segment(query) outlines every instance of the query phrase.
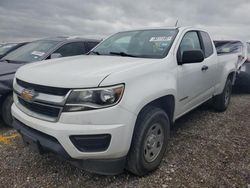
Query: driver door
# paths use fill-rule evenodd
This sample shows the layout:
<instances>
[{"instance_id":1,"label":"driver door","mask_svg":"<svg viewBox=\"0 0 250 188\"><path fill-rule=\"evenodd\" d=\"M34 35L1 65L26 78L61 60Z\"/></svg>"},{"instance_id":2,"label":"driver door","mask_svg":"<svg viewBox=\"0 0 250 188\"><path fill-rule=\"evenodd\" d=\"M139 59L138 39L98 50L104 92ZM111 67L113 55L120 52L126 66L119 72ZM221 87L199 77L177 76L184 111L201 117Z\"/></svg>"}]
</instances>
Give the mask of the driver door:
<instances>
[{"instance_id":1,"label":"driver door","mask_svg":"<svg viewBox=\"0 0 250 188\"><path fill-rule=\"evenodd\" d=\"M178 103L177 108L178 108L177 112L178 112L177 116L180 116L188 111L192 108L198 105L202 102L203 98L203 93L205 89L205 87L203 83L203 74L201 70L202 66L203 66L204 62L200 62L202 63L194 63L179 65L177 69L178 74L177 87L177 91ZM196 50L202 50L201 43L199 36L197 31L188 31L184 36L179 46L178 50L179 56L177 57L182 57L183 51Z\"/></svg>"}]
</instances>

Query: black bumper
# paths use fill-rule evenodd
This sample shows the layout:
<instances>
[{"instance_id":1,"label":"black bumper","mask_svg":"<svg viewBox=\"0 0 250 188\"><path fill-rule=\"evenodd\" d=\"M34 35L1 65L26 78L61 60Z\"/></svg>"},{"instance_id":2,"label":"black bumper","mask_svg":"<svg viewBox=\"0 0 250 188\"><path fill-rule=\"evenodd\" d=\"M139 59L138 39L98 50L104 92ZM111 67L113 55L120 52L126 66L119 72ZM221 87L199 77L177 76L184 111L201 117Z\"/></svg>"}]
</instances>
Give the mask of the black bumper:
<instances>
[{"instance_id":1,"label":"black bumper","mask_svg":"<svg viewBox=\"0 0 250 188\"><path fill-rule=\"evenodd\" d=\"M19 121L15 119L13 122L13 126L22 136L24 143L34 150L35 150L41 154L48 153L52 153L66 160L72 164L77 167L85 170L91 172L104 175L116 175L122 173L125 167L126 157L115 159L91 160L93 159L85 160L80 160L71 158L70 156L65 150L62 146L57 140L57 139L51 136L36 130L25 125Z\"/></svg>"}]
</instances>

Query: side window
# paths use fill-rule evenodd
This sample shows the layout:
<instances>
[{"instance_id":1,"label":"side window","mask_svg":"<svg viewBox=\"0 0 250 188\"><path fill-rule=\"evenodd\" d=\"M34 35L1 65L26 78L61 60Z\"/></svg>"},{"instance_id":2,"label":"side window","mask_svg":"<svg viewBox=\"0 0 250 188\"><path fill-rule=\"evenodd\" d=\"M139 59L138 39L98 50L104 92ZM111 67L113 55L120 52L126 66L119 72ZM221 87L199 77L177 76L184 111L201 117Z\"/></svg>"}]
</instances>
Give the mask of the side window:
<instances>
[{"instance_id":1,"label":"side window","mask_svg":"<svg viewBox=\"0 0 250 188\"><path fill-rule=\"evenodd\" d=\"M249 56L250 54L250 43L247 43L247 49Z\"/></svg>"},{"instance_id":2,"label":"side window","mask_svg":"<svg viewBox=\"0 0 250 188\"><path fill-rule=\"evenodd\" d=\"M86 42L85 45L87 53L88 52L94 48L98 43L99 42Z\"/></svg>"},{"instance_id":3,"label":"side window","mask_svg":"<svg viewBox=\"0 0 250 188\"><path fill-rule=\"evenodd\" d=\"M213 45L211 39L207 33L205 32L200 32L204 46L204 50L205 58L206 58L212 55L213 53Z\"/></svg>"},{"instance_id":4,"label":"side window","mask_svg":"<svg viewBox=\"0 0 250 188\"><path fill-rule=\"evenodd\" d=\"M182 52L188 50L202 49L201 48L200 42L197 32L193 31L191 32L186 33L182 40L180 45L179 48Z\"/></svg>"},{"instance_id":5,"label":"side window","mask_svg":"<svg viewBox=\"0 0 250 188\"><path fill-rule=\"evenodd\" d=\"M180 44L178 51L178 61L180 61L180 57L181 58L184 51L195 50L202 50L198 34L196 31L189 31L191 32L187 32L184 36Z\"/></svg>"},{"instance_id":6,"label":"side window","mask_svg":"<svg viewBox=\"0 0 250 188\"><path fill-rule=\"evenodd\" d=\"M250 61L250 43L247 43L247 59L248 57L247 61Z\"/></svg>"},{"instance_id":7,"label":"side window","mask_svg":"<svg viewBox=\"0 0 250 188\"><path fill-rule=\"evenodd\" d=\"M73 43L69 43L64 45L55 51L54 53L60 53L62 56L63 57L78 55L82 55L86 53L85 51L84 44L83 42L71 42Z\"/></svg>"}]
</instances>

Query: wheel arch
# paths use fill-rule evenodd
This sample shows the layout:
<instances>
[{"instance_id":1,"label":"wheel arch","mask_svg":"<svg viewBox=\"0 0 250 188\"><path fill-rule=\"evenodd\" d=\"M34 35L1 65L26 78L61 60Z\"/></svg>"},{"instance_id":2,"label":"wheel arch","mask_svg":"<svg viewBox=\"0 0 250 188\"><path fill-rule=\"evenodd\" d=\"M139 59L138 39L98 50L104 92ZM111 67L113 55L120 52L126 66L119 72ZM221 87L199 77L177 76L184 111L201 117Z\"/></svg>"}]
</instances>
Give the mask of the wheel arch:
<instances>
[{"instance_id":1,"label":"wheel arch","mask_svg":"<svg viewBox=\"0 0 250 188\"><path fill-rule=\"evenodd\" d=\"M173 124L174 120L175 104L175 99L174 95L173 95L169 94L171 95L166 95L155 99L150 102L149 102L142 107L139 112L137 116L137 119L146 107L150 106L154 107L158 107L165 111L169 118L171 125Z\"/></svg>"},{"instance_id":2,"label":"wheel arch","mask_svg":"<svg viewBox=\"0 0 250 188\"><path fill-rule=\"evenodd\" d=\"M0 116L2 113L2 106L5 100L8 96L12 94L12 91L10 91L1 96L0 101Z\"/></svg>"},{"instance_id":3,"label":"wheel arch","mask_svg":"<svg viewBox=\"0 0 250 188\"><path fill-rule=\"evenodd\" d=\"M233 71L229 73L227 79L230 79L231 80L233 85L234 85L236 77L236 73L237 72Z\"/></svg>"}]
</instances>

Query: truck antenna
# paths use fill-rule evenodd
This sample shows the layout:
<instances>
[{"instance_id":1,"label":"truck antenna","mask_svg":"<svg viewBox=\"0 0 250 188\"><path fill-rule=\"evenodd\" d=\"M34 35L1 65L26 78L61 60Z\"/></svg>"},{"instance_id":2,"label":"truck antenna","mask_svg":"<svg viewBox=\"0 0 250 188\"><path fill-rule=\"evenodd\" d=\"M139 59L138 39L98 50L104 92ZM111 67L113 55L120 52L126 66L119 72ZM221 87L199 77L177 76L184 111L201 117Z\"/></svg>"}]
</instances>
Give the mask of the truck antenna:
<instances>
[{"instance_id":1,"label":"truck antenna","mask_svg":"<svg viewBox=\"0 0 250 188\"><path fill-rule=\"evenodd\" d=\"M178 18L175 24L175 27L179 26L178 25L178 20L179 22Z\"/></svg>"}]
</instances>

